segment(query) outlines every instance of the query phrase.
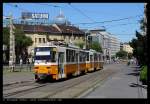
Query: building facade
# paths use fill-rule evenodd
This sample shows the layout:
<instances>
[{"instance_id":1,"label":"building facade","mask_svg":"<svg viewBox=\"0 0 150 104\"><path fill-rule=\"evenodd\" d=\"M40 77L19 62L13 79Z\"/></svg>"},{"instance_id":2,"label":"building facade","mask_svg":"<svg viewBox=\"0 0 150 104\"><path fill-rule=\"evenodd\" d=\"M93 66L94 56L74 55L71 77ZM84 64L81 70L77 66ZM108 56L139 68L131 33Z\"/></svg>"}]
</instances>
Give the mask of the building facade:
<instances>
[{"instance_id":1,"label":"building facade","mask_svg":"<svg viewBox=\"0 0 150 104\"><path fill-rule=\"evenodd\" d=\"M120 42L118 38L111 35L110 34L110 38L109 41L110 39L109 45L111 52L111 56L115 56L118 51L119 53L120 49Z\"/></svg>"},{"instance_id":2,"label":"building facade","mask_svg":"<svg viewBox=\"0 0 150 104\"><path fill-rule=\"evenodd\" d=\"M70 43L68 42L76 43L80 41L83 42L85 42L85 33L78 28L73 26L61 25L55 24L46 26L42 25L30 25L18 24L13 25L17 28L20 28L25 34L27 36L31 38L33 42L32 46L29 46L28 49L28 53L33 55L34 49L37 45L44 44L48 42L59 42Z\"/></svg>"},{"instance_id":3,"label":"building facade","mask_svg":"<svg viewBox=\"0 0 150 104\"><path fill-rule=\"evenodd\" d=\"M122 50L127 52L128 53L133 53L133 49L128 43L124 43L122 46Z\"/></svg>"},{"instance_id":4,"label":"building facade","mask_svg":"<svg viewBox=\"0 0 150 104\"><path fill-rule=\"evenodd\" d=\"M104 60L107 61L107 60L111 61L111 57L116 55L117 52L120 51L120 43L119 39L115 37L111 34L109 33L104 29L92 29L94 30L90 30L91 35L94 39L91 41L98 41L101 45L104 56Z\"/></svg>"}]
</instances>

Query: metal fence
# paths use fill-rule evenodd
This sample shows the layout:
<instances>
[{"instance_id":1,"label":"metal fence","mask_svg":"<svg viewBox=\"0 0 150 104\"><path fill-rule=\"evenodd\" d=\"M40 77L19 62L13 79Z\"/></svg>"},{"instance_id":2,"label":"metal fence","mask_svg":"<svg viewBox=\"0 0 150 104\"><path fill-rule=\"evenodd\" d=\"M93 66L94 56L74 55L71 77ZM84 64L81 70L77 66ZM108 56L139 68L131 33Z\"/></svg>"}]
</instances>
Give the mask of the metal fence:
<instances>
[{"instance_id":1,"label":"metal fence","mask_svg":"<svg viewBox=\"0 0 150 104\"><path fill-rule=\"evenodd\" d=\"M15 73L17 70L17 72L21 71L19 72L26 71L32 71L33 69L33 64L25 64L19 65L21 64L16 64L14 69ZM9 66L10 65L3 65L3 71L11 71L11 70Z\"/></svg>"}]
</instances>

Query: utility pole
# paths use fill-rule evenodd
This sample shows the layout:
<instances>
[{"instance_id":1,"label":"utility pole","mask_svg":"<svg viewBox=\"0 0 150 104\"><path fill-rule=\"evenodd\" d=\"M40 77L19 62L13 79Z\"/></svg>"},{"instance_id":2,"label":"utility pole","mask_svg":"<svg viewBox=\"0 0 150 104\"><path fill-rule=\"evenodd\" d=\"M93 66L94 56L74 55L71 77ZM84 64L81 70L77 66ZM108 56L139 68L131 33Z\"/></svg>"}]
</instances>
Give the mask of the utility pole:
<instances>
[{"instance_id":1,"label":"utility pole","mask_svg":"<svg viewBox=\"0 0 150 104\"><path fill-rule=\"evenodd\" d=\"M10 13L10 19L9 17L10 22L9 20L10 24L9 27L10 25L10 42L9 55L9 68L12 70L10 71L14 71L15 65L15 38L13 29L15 29L13 25L12 13L11 15Z\"/></svg>"}]
</instances>

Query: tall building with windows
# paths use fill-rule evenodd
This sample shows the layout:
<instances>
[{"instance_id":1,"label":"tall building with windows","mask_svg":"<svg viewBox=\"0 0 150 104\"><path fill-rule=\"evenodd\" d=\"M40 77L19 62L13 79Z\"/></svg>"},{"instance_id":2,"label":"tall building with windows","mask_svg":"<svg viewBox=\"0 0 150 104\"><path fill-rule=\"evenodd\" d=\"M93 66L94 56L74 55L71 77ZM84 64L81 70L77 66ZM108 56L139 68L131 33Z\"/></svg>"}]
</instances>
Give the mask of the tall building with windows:
<instances>
[{"instance_id":1,"label":"tall building with windows","mask_svg":"<svg viewBox=\"0 0 150 104\"><path fill-rule=\"evenodd\" d=\"M94 39L91 40L94 41L98 41L100 44L101 45L104 56L104 60L107 61L105 60L110 60L111 62L111 57L116 55L117 52L120 51L120 43L119 39L110 33L108 32L104 29L94 29L90 30L91 35Z\"/></svg>"},{"instance_id":2,"label":"tall building with windows","mask_svg":"<svg viewBox=\"0 0 150 104\"><path fill-rule=\"evenodd\" d=\"M120 49L120 40L116 37L110 34L110 38L109 47L111 51L111 56L115 56L118 51L119 53Z\"/></svg>"}]
</instances>

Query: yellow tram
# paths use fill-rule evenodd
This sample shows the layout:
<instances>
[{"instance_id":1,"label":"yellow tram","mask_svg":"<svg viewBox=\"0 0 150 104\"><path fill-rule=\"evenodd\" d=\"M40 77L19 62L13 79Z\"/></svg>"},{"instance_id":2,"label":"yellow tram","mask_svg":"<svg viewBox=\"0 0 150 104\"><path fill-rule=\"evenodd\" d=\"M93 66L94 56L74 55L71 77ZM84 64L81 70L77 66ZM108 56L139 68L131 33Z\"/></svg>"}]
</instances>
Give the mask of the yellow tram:
<instances>
[{"instance_id":1,"label":"yellow tram","mask_svg":"<svg viewBox=\"0 0 150 104\"><path fill-rule=\"evenodd\" d=\"M98 70L103 68L103 62L102 53L97 52L94 50L89 50L81 49L75 46L70 46L64 47L66 46L61 46L51 45L53 46L48 45L44 45L42 46L38 46L35 48L34 65L35 80L38 81L41 79L49 78L54 80L58 80L63 78L67 78L70 75L77 76L83 73L92 72L90 71Z\"/></svg>"}]
</instances>

